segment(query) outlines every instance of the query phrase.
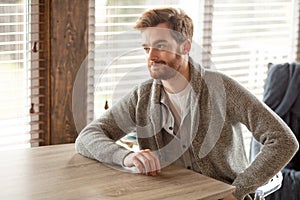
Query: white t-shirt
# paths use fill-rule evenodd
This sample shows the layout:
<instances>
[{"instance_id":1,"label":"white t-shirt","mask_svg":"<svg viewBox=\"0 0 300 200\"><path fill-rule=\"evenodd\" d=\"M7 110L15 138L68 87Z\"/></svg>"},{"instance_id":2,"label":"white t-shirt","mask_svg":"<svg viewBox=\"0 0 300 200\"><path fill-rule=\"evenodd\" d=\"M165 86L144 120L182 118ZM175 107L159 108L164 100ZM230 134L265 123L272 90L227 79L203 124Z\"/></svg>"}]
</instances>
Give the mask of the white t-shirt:
<instances>
[{"instance_id":1,"label":"white t-shirt","mask_svg":"<svg viewBox=\"0 0 300 200\"><path fill-rule=\"evenodd\" d=\"M191 86L188 84L183 90L177 93L170 93L166 91L167 94L172 104L171 109L174 115L176 122L178 122L178 124L176 125L180 126L181 124L182 119L184 118L186 113L184 112L189 105L188 99L189 94L191 91Z\"/></svg>"}]
</instances>

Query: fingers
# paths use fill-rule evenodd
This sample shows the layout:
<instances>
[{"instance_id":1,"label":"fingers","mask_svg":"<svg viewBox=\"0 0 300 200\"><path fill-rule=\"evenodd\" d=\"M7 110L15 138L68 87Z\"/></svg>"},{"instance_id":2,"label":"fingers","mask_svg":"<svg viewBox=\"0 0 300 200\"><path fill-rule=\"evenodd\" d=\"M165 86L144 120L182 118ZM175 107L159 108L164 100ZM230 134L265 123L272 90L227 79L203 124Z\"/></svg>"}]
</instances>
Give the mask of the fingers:
<instances>
[{"instance_id":1,"label":"fingers","mask_svg":"<svg viewBox=\"0 0 300 200\"><path fill-rule=\"evenodd\" d=\"M160 164L158 159L151 150L147 149L148 150L142 150L140 155L142 156L141 159L143 165L145 170L146 175L150 175L155 176L160 172Z\"/></svg>"},{"instance_id":2,"label":"fingers","mask_svg":"<svg viewBox=\"0 0 300 200\"><path fill-rule=\"evenodd\" d=\"M144 174L149 175L156 176L160 171L160 164L159 160L151 150L147 149L145 150L141 150L141 151L130 154L124 159L125 166L135 166L137 169L139 173L146 173Z\"/></svg>"},{"instance_id":3,"label":"fingers","mask_svg":"<svg viewBox=\"0 0 300 200\"><path fill-rule=\"evenodd\" d=\"M161 170L159 159L157 157L151 150L147 149L143 151L147 153L144 155L148 158L147 159L151 161L150 164L150 168L152 171L150 172L160 173L160 168Z\"/></svg>"},{"instance_id":4,"label":"fingers","mask_svg":"<svg viewBox=\"0 0 300 200\"><path fill-rule=\"evenodd\" d=\"M134 156L132 158L131 163L132 161L132 166L131 167L135 166L137 168L138 172L139 173L143 173L143 165L141 161L140 163L140 161L135 153L134 152Z\"/></svg>"}]
</instances>

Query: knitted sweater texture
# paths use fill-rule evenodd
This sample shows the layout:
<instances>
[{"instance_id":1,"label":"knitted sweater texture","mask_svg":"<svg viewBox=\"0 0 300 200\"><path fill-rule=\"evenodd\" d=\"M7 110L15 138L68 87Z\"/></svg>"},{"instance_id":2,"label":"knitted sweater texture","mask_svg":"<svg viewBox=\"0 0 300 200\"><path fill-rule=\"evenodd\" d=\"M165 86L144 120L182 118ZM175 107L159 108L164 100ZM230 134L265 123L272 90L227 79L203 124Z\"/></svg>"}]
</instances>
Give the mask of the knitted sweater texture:
<instances>
[{"instance_id":1,"label":"knitted sweater texture","mask_svg":"<svg viewBox=\"0 0 300 200\"><path fill-rule=\"evenodd\" d=\"M264 184L288 163L298 148L298 142L288 126L269 108L233 79L221 73L211 70L204 69L193 62L190 68L190 82L193 91L189 98L190 104L189 108L190 120L190 126L191 146L196 160L202 174L236 186L234 196L239 199L249 198L248 194L254 192L256 188ZM87 157L106 163L116 165L123 165L123 160L130 151L116 144L115 142L132 131L136 131L140 149L151 149L163 161L164 147L162 136L164 124L162 116L165 108L159 103L163 87L161 81L152 79L139 85L117 103L104 113L100 118L95 120L83 129L76 140L76 148L79 153ZM257 140L264 145L260 153L253 162L249 165L245 152L241 124L245 125Z\"/></svg>"}]
</instances>

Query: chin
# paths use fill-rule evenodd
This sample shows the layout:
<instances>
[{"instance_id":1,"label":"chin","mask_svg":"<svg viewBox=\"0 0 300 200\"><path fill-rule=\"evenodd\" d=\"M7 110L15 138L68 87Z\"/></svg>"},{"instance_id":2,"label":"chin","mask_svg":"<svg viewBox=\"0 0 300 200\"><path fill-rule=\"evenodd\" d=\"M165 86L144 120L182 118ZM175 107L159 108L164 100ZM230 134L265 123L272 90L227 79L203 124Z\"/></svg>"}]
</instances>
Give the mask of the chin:
<instances>
[{"instance_id":1,"label":"chin","mask_svg":"<svg viewBox=\"0 0 300 200\"><path fill-rule=\"evenodd\" d=\"M153 79L163 80L167 80L175 76L175 74L171 73L163 73L151 72L151 74L150 74Z\"/></svg>"}]
</instances>

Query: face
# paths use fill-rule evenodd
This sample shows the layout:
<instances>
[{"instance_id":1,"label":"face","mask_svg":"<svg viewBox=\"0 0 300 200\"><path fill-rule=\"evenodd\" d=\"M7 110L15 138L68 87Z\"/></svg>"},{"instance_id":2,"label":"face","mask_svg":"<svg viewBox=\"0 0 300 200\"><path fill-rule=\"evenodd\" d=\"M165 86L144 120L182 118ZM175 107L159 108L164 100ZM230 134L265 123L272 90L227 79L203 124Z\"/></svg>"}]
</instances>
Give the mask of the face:
<instances>
[{"instance_id":1,"label":"face","mask_svg":"<svg viewBox=\"0 0 300 200\"><path fill-rule=\"evenodd\" d=\"M161 23L154 27L147 28L142 31L142 37L143 43L142 45L145 51L149 71L151 77L155 79L167 80L175 76L183 71L184 59L180 52L181 52L181 47L171 35L172 30L168 29L168 25L165 23Z\"/></svg>"}]
</instances>

